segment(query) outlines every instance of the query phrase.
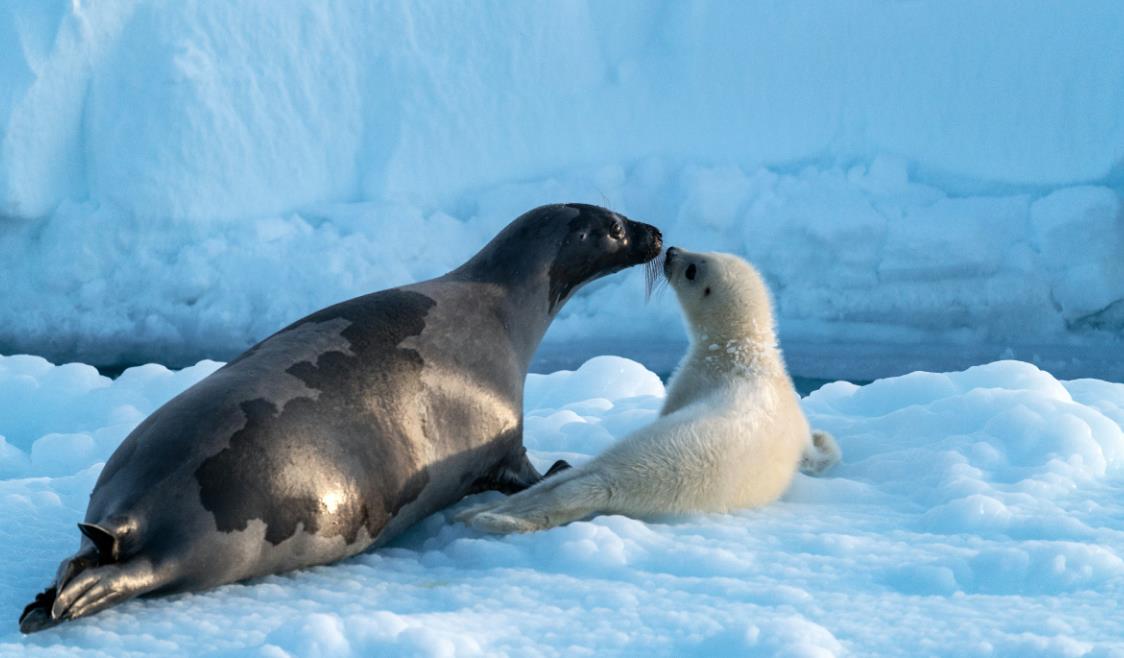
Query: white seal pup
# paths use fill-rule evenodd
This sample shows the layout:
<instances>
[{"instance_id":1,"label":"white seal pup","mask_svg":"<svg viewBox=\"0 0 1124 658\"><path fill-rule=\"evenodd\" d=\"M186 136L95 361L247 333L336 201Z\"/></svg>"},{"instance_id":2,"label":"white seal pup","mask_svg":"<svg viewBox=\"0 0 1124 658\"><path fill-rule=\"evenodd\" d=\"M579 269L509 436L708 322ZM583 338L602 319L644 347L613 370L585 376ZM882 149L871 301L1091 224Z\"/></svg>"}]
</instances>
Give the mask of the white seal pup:
<instances>
[{"instance_id":1,"label":"white seal pup","mask_svg":"<svg viewBox=\"0 0 1124 658\"><path fill-rule=\"evenodd\" d=\"M816 475L839 461L841 453L834 439L826 432L811 432L777 344L769 291L760 274L748 263L732 254L692 253L670 248L663 269L681 304L692 344L672 379L658 420L630 434L583 466L572 468L508 498L466 510L457 517L478 529L490 532L526 532L552 527L598 514L618 514L640 517L672 513L719 512L765 505L783 494L799 467Z\"/></svg>"}]
</instances>

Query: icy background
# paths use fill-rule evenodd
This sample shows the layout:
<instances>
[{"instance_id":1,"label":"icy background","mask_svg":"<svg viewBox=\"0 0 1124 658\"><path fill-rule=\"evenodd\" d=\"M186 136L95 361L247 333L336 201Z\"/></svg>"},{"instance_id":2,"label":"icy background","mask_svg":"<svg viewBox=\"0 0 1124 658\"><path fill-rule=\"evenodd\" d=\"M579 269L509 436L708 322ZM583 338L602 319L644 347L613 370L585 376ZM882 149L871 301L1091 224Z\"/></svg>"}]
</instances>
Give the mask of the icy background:
<instances>
[{"instance_id":1,"label":"icy background","mask_svg":"<svg viewBox=\"0 0 1124 658\"><path fill-rule=\"evenodd\" d=\"M859 387L838 381L803 400L811 423L837 434L845 461L823 478L799 477L782 502L754 511L643 522L613 515L525 536L487 537L450 520L462 504L429 518L390 547L333 565L196 594L136 601L49 631L21 638L14 623L21 609L78 543L75 526L104 459L144 414L221 365L208 361L175 373L155 364L130 370L113 382L84 365L54 366L37 357L4 357L0 359L0 394L12 402L0 422L9 446L0 450L0 562L8 566L0 585L0 656L47 656L250 655L264 658L378 656L760 655L765 656L1124 656L1124 558L1124 385L1092 380L1059 381L1030 364L1008 360L948 374L916 373ZM655 415L665 390L658 377L631 360L600 356L577 371L528 377L526 443L540 469L561 457L579 463Z\"/></svg>"},{"instance_id":2,"label":"icy background","mask_svg":"<svg viewBox=\"0 0 1124 658\"><path fill-rule=\"evenodd\" d=\"M357 294L443 273L469 255L516 215L543 202L579 200L604 204L662 227L672 244L737 251L758 262L777 294L783 338L799 374L861 378L1014 357L1037 362L1059 375L1124 378L1124 213L1124 2L1077 2L610 2L172 2L7 1L0 6L0 351L106 365L155 362L183 366L202 358L226 359L307 312ZM675 354L683 337L672 303L641 306L639 275L605 281L568 306L548 337L547 351L566 352L595 339L617 354L666 343Z\"/></svg>"},{"instance_id":3,"label":"icy background","mask_svg":"<svg viewBox=\"0 0 1124 658\"><path fill-rule=\"evenodd\" d=\"M794 655L1124 656L1124 383L1124 351L1124 3L1041 1L560 2L150 1L0 0L0 355L0 371L0 656L291 655ZM784 350L795 375L862 380L927 369L861 386L834 382L803 400L811 422L838 435L845 462L823 479L799 477L783 501L762 510L641 522L609 516L523 537L482 537L438 513L389 548L335 565L184 596L133 602L81 622L25 638L15 630L19 611L77 544L77 522L104 459L146 414L262 337L317 308L362 293L441 274L462 261L523 210L553 201L591 201L662 227L670 245L740 252L761 267L775 293ZM561 456L578 464L655 415L664 391L659 376L631 360L602 356L578 370L528 378L526 441L540 467ZM644 303L639 271L594 283L563 309L534 367L547 373L601 352L633 356L663 374L682 351L683 332L671 294ZM156 361L110 379L73 360L111 367Z\"/></svg>"}]
</instances>

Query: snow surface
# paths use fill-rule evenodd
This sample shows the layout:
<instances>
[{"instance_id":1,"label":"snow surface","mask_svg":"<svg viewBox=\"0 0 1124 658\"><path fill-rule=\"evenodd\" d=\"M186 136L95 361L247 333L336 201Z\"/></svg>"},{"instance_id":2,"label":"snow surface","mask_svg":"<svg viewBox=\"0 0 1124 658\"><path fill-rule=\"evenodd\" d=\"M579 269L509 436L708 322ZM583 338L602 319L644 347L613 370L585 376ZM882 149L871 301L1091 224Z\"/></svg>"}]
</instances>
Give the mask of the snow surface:
<instances>
[{"instance_id":1,"label":"snow surface","mask_svg":"<svg viewBox=\"0 0 1124 658\"><path fill-rule=\"evenodd\" d=\"M757 261L777 293L782 333L788 343L865 342L924 351L982 345L987 361L1006 353L1031 361L1044 347L1083 350L1083 365L1066 371L1124 377L1124 218L1120 197L1124 158L1124 4L1117 2L753 2L439 2L102 2L0 2L0 350L108 365L153 360L175 365L232 356L303 314L350 296L443 273L469 255L515 215L544 202L578 200L605 204L662 227L672 244L737 251ZM595 304L588 296L570 304L547 339L555 344L604 337L681 341L672 303L638 309L640 275L631 272L599 284Z\"/></svg>"},{"instance_id":2,"label":"snow surface","mask_svg":"<svg viewBox=\"0 0 1124 658\"><path fill-rule=\"evenodd\" d=\"M85 364L52 365L39 357L0 357L0 510L0 558L7 567L0 588L0 655L24 656L254 655L258 656L483 655L784 655L1123 656L1124 640L1124 385L1095 380L1060 381L1029 363L1004 361L943 374L918 372L861 386L836 381L802 401L813 425L836 433L845 461L823 478L799 477L783 500L762 510L639 521L611 515L528 536L486 537L450 521L454 508L429 518L390 547L337 564L198 594L134 601L86 620L24 638L15 630L18 612L78 542L75 527L102 462L126 433L157 405L221 365L207 361L177 372L147 364L110 381ZM540 468L558 457L581 462L656 415L664 390L658 376L620 357L598 357L575 371L527 377L526 443Z\"/></svg>"}]
</instances>

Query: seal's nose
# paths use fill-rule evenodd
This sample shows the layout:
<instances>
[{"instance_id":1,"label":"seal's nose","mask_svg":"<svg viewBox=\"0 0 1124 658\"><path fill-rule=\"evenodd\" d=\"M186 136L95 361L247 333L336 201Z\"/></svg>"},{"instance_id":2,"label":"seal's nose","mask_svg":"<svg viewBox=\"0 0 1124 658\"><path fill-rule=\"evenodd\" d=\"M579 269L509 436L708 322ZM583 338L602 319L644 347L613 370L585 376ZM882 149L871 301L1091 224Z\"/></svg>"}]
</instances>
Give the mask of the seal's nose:
<instances>
[{"instance_id":1,"label":"seal's nose","mask_svg":"<svg viewBox=\"0 0 1124 658\"><path fill-rule=\"evenodd\" d=\"M633 237L634 250L644 262L656 258L662 249L663 245L662 234L658 228L649 224L629 220L630 232Z\"/></svg>"}]
</instances>

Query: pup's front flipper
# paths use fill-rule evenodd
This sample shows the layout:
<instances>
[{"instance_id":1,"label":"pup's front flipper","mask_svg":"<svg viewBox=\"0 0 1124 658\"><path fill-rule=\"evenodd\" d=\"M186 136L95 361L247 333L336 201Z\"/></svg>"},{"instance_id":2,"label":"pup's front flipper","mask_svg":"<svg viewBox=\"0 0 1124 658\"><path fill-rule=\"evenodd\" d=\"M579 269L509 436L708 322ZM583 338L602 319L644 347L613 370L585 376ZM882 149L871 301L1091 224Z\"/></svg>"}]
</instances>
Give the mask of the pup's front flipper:
<instances>
[{"instance_id":1,"label":"pup's front flipper","mask_svg":"<svg viewBox=\"0 0 1124 658\"><path fill-rule=\"evenodd\" d=\"M611 493L599 475L579 470L567 472L528 490L492 504L469 510L462 515L466 523L479 530L492 533L530 532L562 525L607 511Z\"/></svg>"}]
</instances>

